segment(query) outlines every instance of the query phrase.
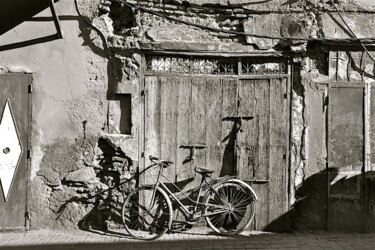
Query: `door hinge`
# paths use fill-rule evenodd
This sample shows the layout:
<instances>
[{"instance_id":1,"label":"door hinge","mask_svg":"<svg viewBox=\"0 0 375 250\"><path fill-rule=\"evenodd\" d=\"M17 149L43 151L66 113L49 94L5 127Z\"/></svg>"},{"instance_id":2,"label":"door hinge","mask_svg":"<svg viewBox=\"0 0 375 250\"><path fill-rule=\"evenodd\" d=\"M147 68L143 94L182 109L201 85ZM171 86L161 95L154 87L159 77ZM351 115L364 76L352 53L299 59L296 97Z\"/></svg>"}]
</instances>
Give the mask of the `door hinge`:
<instances>
[{"instance_id":1,"label":"door hinge","mask_svg":"<svg viewBox=\"0 0 375 250\"><path fill-rule=\"evenodd\" d=\"M29 84L31 85L28 85L28 93L33 93L33 84Z\"/></svg>"},{"instance_id":2,"label":"door hinge","mask_svg":"<svg viewBox=\"0 0 375 250\"><path fill-rule=\"evenodd\" d=\"M27 211L26 210L25 217L25 227L28 232L30 229L30 222L31 218L30 217L30 213Z\"/></svg>"},{"instance_id":3,"label":"door hinge","mask_svg":"<svg viewBox=\"0 0 375 250\"><path fill-rule=\"evenodd\" d=\"M27 159L31 159L31 150L27 150Z\"/></svg>"},{"instance_id":4,"label":"door hinge","mask_svg":"<svg viewBox=\"0 0 375 250\"><path fill-rule=\"evenodd\" d=\"M323 107L328 106L329 102L329 100L328 96L323 96Z\"/></svg>"}]
</instances>

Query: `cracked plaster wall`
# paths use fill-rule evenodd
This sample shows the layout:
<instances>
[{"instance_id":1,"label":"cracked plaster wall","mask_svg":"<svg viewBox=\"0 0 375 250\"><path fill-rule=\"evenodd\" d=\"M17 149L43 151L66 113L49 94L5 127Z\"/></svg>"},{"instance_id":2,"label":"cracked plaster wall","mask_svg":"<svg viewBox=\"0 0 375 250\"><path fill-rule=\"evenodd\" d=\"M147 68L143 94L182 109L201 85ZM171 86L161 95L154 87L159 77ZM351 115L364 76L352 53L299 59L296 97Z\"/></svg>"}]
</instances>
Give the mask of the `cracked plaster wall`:
<instances>
[{"instance_id":1,"label":"cracked plaster wall","mask_svg":"<svg viewBox=\"0 0 375 250\"><path fill-rule=\"evenodd\" d=\"M75 197L86 195L91 190L100 189L108 185L103 181L99 180L98 174L94 172L94 166L98 166L94 152L98 140L106 131L108 103L107 99L108 79L108 61L102 47L102 41L77 15L73 1L61 1L55 5L61 19L60 23L64 34L64 39L55 40L7 50L0 52L0 63L1 73L15 72L33 74L32 115L31 147L32 152L31 165L31 183L30 204L31 228L68 228L77 227L78 222L83 219L94 206L91 201L83 202L79 200L69 203L66 208L62 210L62 205ZM6 45L51 35L56 31L48 8L33 18L44 20L37 22L32 20L24 22L1 36L0 45ZM66 179L77 171L77 175L85 178L72 183L88 183L79 187L68 185Z\"/></svg>"},{"instance_id":2,"label":"cracked plaster wall","mask_svg":"<svg viewBox=\"0 0 375 250\"><path fill-rule=\"evenodd\" d=\"M80 0L78 5L85 19L100 29L108 44L112 57L108 59L104 44L99 35L80 19L75 10L73 0L59 2L56 6L60 16L64 39L6 51L0 53L0 66L2 72L23 71L33 72L34 81L32 135L31 184L31 214L33 227L68 228L82 226L91 215L93 223L99 226L117 220L116 207L122 200L121 187L112 192L93 197L130 176L136 170L138 157L138 131L140 127L139 94L141 59L141 49L158 50L181 50L223 52L239 52L289 50L301 53L294 60L294 83L292 103L292 126L290 183L289 194L291 206L298 201L298 190L308 178L324 169L326 150L323 146L325 139L324 112L321 101L325 89L317 87L316 83L325 83L328 77L327 52L306 44L281 42L277 40L260 39L203 30L123 7L119 4L96 0ZM320 0L291 1L287 0L267 1L260 5L258 1L232 0L226 1L218 0L196 1L162 0L133 2L155 11L187 21L215 28L276 36L325 37L348 37L337 22L338 18L328 1ZM359 36L374 36L371 29L362 24L368 20L374 20L375 5L370 1L362 0L336 0L351 26ZM54 30L53 22L25 22L0 37L0 45L52 34ZM130 95L131 114L127 116L132 124L129 135L107 134L108 129L118 132L121 109L116 95ZM318 219L301 224L306 215L299 215L294 221L296 228L320 227L322 222ZM51 13L47 10L37 15L41 17L49 17ZM100 146L104 140L108 144L106 154Z\"/></svg>"},{"instance_id":3,"label":"cracked plaster wall","mask_svg":"<svg viewBox=\"0 0 375 250\"><path fill-rule=\"evenodd\" d=\"M298 53L294 61L294 71L292 96L291 153L289 200L292 213L292 226L297 229L320 229L325 228L325 210L323 205L326 191L322 189L326 184L325 170L327 157L326 140L326 109L324 101L327 91L325 85L329 80L329 68L328 64L329 47L303 43L299 41L286 42L278 39L273 40L220 33L209 31L163 19L140 11L133 12L133 27L127 26L122 29L118 26L108 38L111 48L120 54L125 50L149 49L155 51L174 50L231 52L270 51L292 51ZM189 1L183 2L173 1L139 1L133 2L154 11L189 22L214 28L265 35L288 37L321 38L344 38L351 37L343 27L342 21L329 1L323 0L289 1L267 1L262 4L258 4L253 1ZM371 28L375 11L375 3L367 0L359 1L341 0L335 2L351 28L358 37L372 37L374 32ZM121 17L110 15L114 8L120 8L119 5L108 4L106 12L114 23L121 23ZM309 191L312 202L302 203L300 201L306 193L306 186L310 186ZM310 184L312 179L317 180Z\"/></svg>"}]
</instances>

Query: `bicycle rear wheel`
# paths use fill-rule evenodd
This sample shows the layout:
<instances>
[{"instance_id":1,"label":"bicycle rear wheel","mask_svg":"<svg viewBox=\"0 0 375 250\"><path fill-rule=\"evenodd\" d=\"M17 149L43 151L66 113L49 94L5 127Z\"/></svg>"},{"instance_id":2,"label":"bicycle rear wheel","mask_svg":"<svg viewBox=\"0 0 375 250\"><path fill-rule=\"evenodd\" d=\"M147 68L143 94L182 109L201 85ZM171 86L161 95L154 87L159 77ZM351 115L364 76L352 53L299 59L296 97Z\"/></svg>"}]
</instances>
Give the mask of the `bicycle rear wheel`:
<instances>
[{"instance_id":1,"label":"bicycle rear wheel","mask_svg":"<svg viewBox=\"0 0 375 250\"><path fill-rule=\"evenodd\" d=\"M230 235L239 234L247 228L253 220L255 212L255 202L256 198L252 190L245 186L234 182L227 182L218 185L213 188L214 190L209 191L205 201L206 209L205 207L206 220L208 224L215 232L226 235Z\"/></svg>"},{"instance_id":2,"label":"bicycle rear wheel","mask_svg":"<svg viewBox=\"0 0 375 250\"><path fill-rule=\"evenodd\" d=\"M169 198L163 190L159 189L156 190L154 199L152 201L153 187L147 186L143 186L130 193L123 203L122 212L122 218L125 228L129 234L138 239L147 240L154 240L162 236L171 226L173 213L172 206Z\"/></svg>"}]
</instances>

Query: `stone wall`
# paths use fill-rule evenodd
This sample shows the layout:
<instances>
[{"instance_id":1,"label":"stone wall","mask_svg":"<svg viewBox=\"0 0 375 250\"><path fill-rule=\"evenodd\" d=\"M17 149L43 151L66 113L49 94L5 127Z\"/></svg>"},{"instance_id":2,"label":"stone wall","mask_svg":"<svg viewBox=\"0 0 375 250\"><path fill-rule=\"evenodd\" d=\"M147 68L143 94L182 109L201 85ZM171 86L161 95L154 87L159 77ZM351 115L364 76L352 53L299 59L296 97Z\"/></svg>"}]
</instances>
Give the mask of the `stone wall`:
<instances>
[{"instance_id":1,"label":"stone wall","mask_svg":"<svg viewBox=\"0 0 375 250\"><path fill-rule=\"evenodd\" d=\"M123 198L123 193L135 184L125 181L137 171L139 155L139 132L141 127L140 84L141 80L142 55L144 51L171 51L221 53L245 53L294 52L291 139L291 157L289 199L293 218L293 228L324 228L324 209L318 208L323 195L318 187L313 185L312 189L316 189L316 202L297 205L304 193L302 188L314 176L324 171L326 162L325 133L324 85L329 80L328 63L329 47L316 43L294 42L277 39L256 38L204 29L170 20L118 3L96 0L77 0L82 17L78 15L73 0L58 2L56 6L64 35L63 39L8 50L0 52L0 67L3 72L25 71L33 74L34 89L32 111L31 209L32 227L36 228L109 227L119 222L118 208ZM273 36L310 38L319 37L349 37L330 2L326 0L279 0L275 1L235 0L182 1L178 0L128 1L163 15L211 28ZM354 32L360 37L374 37L373 30L375 7L373 0L335 0ZM48 9L36 15L35 20L25 22L0 37L0 46L49 35L55 31ZM311 206L317 209L306 210L306 206Z\"/></svg>"}]
</instances>

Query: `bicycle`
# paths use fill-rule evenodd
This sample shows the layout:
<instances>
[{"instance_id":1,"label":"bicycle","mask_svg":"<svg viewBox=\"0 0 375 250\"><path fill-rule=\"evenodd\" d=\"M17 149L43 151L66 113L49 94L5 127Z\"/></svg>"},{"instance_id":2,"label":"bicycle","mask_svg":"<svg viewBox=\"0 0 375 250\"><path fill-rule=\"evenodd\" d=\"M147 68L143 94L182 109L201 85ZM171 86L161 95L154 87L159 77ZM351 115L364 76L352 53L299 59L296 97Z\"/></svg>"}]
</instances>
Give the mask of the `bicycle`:
<instances>
[{"instance_id":1,"label":"bicycle","mask_svg":"<svg viewBox=\"0 0 375 250\"><path fill-rule=\"evenodd\" d=\"M213 171L207 168L201 167L195 167L194 171L202 176L199 187L195 188L199 192L195 201L191 198L166 177L163 173L163 169L169 167L174 162L162 160L152 156L148 157L152 163L151 167L157 166L159 169L158 175L155 183L142 185L130 193L125 200L122 207L122 218L126 231L132 236L138 239L147 240L154 240L159 238L165 234L171 228L173 215L173 208L171 198L181 206L182 210L191 223L197 222L201 217L205 217L207 224L216 232L223 235L231 235L238 234L245 230L254 219L255 209L255 202L258 198L251 186L239 179L234 177L229 177L208 181L211 177ZM180 194L174 194L164 183L160 181L161 176L173 184L173 186L179 190ZM186 198L193 203L192 207L185 206L181 201Z\"/></svg>"}]
</instances>

